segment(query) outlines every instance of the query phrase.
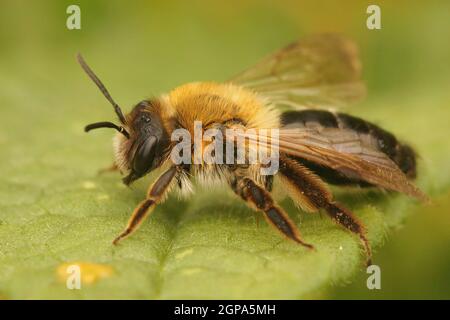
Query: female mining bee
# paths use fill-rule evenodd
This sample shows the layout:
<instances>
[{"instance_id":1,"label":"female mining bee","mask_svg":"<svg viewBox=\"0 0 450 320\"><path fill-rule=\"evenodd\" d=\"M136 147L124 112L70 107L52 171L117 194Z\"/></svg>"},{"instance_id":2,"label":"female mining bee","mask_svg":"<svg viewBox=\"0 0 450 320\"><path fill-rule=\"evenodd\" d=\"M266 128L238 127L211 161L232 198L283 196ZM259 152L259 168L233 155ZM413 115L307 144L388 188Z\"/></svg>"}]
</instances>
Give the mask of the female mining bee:
<instances>
[{"instance_id":1,"label":"female mining bee","mask_svg":"<svg viewBox=\"0 0 450 320\"><path fill-rule=\"evenodd\" d=\"M125 229L113 242L115 244L135 231L157 204L163 202L170 190L176 188L188 192L192 190L191 177L200 177L199 181L218 180L226 184L253 209L262 213L266 220L289 239L308 248L314 247L303 240L297 227L285 212L272 198L274 176L281 181L278 187L285 189L296 205L304 211L315 212L322 210L340 225L359 236L370 264L371 252L365 228L356 216L341 204L335 201L326 183L349 186L374 187L400 192L425 201L426 196L410 181L416 177L416 155L412 148L397 140L395 136L376 125L353 116L328 110L360 99L366 93L360 78L361 69L356 46L349 40L337 35L318 35L295 42L267 57L249 69L224 83L208 82L189 83L176 88L166 95L139 102L126 116L79 54L77 58L81 66L113 106L120 123L100 122L85 126L85 132L99 128L115 128L118 132L114 139L115 165L125 176L122 181L127 185L158 168L166 169L149 188L146 198L135 209ZM213 127L224 133L226 129L257 129L247 138L261 147L271 148L271 139L260 139L259 133L264 129L278 129L277 144L279 167L275 175L262 175L259 170L263 165L259 163L246 164L226 163L200 164L192 162L174 163L170 155L176 144L170 136L176 129L182 129L194 135L194 124L197 120L204 124L203 131Z\"/></svg>"}]
</instances>

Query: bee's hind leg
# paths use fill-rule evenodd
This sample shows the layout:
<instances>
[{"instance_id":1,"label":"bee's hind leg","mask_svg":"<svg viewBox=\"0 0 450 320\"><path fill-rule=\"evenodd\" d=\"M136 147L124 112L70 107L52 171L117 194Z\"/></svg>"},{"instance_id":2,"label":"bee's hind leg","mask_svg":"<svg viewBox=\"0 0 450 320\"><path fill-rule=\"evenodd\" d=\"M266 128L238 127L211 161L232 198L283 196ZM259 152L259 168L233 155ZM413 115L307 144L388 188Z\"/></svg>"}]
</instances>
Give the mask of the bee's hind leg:
<instances>
[{"instance_id":1,"label":"bee's hind leg","mask_svg":"<svg viewBox=\"0 0 450 320\"><path fill-rule=\"evenodd\" d=\"M119 236L114 239L113 244L117 244L121 240L136 231L142 222L155 207L155 206L163 201L164 197L170 189L171 184L174 180L177 173L177 166L172 166L159 177L150 187L147 194L147 198L140 203L134 210L132 215L128 222L127 226L124 230Z\"/></svg>"},{"instance_id":2,"label":"bee's hind leg","mask_svg":"<svg viewBox=\"0 0 450 320\"><path fill-rule=\"evenodd\" d=\"M251 179L246 177L244 178L233 178L231 185L233 191L248 203L250 207L263 213L266 220L280 232L288 238L308 248L313 249L312 245L305 242L301 238L299 230L286 213L279 207L275 204L270 194L263 188L258 185Z\"/></svg>"},{"instance_id":3,"label":"bee's hind leg","mask_svg":"<svg viewBox=\"0 0 450 320\"><path fill-rule=\"evenodd\" d=\"M298 163L293 159L282 157L280 160L280 166L279 171L281 179L294 202L304 209L313 212L323 209L333 220L344 227L348 230L358 235L365 249L367 257L367 265L371 265L371 248L366 235L366 229L356 216L355 216L347 209L333 200L333 196L322 180L308 169Z\"/></svg>"}]
</instances>

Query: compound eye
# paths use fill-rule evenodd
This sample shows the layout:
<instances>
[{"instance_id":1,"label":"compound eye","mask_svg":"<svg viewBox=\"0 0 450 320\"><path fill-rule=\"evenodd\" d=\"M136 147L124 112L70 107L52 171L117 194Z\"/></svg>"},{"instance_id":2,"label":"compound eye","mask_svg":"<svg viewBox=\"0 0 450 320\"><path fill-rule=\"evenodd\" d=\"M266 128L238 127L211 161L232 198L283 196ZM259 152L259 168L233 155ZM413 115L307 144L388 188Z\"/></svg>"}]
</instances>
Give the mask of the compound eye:
<instances>
[{"instance_id":1,"label":"compound eye","mask_svg":"<svg viewBox=\"0 0 450 320\"><path fill-rule=\"evenodd\" d=\"M143 175L149 171L153 164L153 161L155 157L155 153L157 141L157 139L155 136L151 136L143 141L136 151L133 161L133 171L139 176Z\"/></svg>"}]
</instances>

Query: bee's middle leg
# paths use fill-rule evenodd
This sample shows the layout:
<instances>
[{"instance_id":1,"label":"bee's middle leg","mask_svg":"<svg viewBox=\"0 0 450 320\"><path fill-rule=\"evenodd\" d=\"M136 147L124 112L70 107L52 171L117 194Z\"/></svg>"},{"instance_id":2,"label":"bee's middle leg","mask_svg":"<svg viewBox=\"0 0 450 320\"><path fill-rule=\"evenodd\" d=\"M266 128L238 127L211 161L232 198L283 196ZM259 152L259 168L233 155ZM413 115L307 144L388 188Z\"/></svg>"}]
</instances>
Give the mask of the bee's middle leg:
<instances>
[{"instance_id":1,"label":"bee's middle leg","mask_svg":"<svg viewBox=\"0 0 450 320\"><path fill-rule=\"evenodd\" d=\"M172 166L159 177L150 187L148 191L146 199L141 202L134 210L132 215L128 222L127 226L124 230L119 236L114 239L113 244L117 244L121 240L137 230L140 225L143 221L154 208L157 204L161 203L164 198L164 195L168 192L170 185L177 173L177 166Z\"/></svg>"},{"instance_id":2,"label":"bee's middle leg","mask_svg":"<svg viewBox=\"0 0 450 320\"><path fill-rule=\"evenodd\" d=\"M248 203L250 207L263 213L266 220L280 232L288 238L308 248L313 249L312 245L305 242L301 238L299 230L289 217L281 208L277 206L269 193L249 178L236 178L231 184L233 191Z\"/></svg>"}]
</instances>

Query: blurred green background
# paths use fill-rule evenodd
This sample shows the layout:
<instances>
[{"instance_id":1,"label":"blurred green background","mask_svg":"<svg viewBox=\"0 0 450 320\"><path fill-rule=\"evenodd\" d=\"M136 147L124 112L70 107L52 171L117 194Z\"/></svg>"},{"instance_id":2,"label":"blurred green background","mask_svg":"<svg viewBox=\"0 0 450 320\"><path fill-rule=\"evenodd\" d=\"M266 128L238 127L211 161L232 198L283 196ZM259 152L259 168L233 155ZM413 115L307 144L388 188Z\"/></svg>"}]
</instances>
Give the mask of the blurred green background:
<instances>
[{"instance_id":1,"label":"blurred green background","mask_svg":"<svg viewBox=\"0 0 450 320\"><path fill-rule=\"evenodd\" d=\"M368 97L364 102L350 109L354 114L363 113L371 120L386 124L404 139L413 143L423 141L429 132L439 132L426 140L442 159L428 159L426 154L421 154L422 166L435 173L436 192L430 187L431 193L439 195L432 206L416 210L403 225L389 236L385 246L376 252L374 259L382 268L382 290L368 291L365 285L365 275L362 271L351 285L335 286L332 291L323 292L323 298L450 298L450 207L448 181L450 167L449 161L450 55L450 1L444 1L234 1L14 1L2 0L0 6L0 158L9 160L0 165L2 175L16 174L16 183L31 177L37 181L46 181L39 173L23 171L28 160L22 154L29 151L45 163L53 163L51 149L67 151L73 163L86 161L84 153L74 150L60 137L62 124L70 134L82 135L81 129L84 124L95 121L113 119L111 108L82 72L75 61L75 53L81 52L124 109L143 98L159 94L185 82L200 80L225 80L270 52L302 36L323 32L340 32L354 39L360 46ZM20 211L3 192L12 186L0 185L0 205L15 213L15 217L0 215L0 221L20 220L22 204L39 196L25 186L17 189L22 198ZM421 111L420 126L414 136L403 134L402 128L395 129L396 118L417 110ZM382 11L382 30L366 29L366 9L369 4L379 4ZM66 9L71 3L81 6L81 30L67 30L66 25ZM85 138L85 149L92 154L94 150L103 155L111 153L110 144L94 144L93 139ZM104 156L90 159L92 172L107 164ZM61 178L62 185L78 173L75 168L60 167L67 172L68 179ZM394 111L380 113L376 107L387 104ZM111 132L95 132L108 140ZM54 132L54 139L44 132ZM433 114L433 122L426 117Z\"/></svg>"}]
</instances>

